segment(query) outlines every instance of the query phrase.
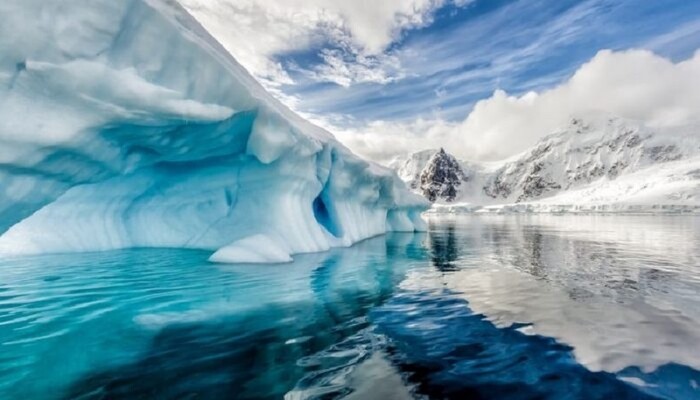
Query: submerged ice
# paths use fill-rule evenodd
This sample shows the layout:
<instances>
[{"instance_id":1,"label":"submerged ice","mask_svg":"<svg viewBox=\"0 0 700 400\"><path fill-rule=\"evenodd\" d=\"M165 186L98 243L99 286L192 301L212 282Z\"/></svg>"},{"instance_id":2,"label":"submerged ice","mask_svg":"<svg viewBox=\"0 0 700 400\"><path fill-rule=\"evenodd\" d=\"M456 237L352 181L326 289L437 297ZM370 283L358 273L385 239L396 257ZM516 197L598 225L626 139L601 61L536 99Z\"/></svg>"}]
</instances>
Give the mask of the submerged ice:
<instances>
[{"instance_id":1,"label":"submerged ice","mask_svg":"<svg viewBox=\"0 0 700 400\"><path fill-rule=\"evenodd\" d=\"M392 230L410 231L422 228L420 216L426 202L407 191L393 172L357 158L327 132L307 122L273 99L191 16L172 0L93 1L88 4L77 0L11 0L0 3L0 54L0 244L0 254L94 251L133 247L180 247L218 250L213 260L244 262L288 261L291 254L327 250Z\"/></svg>"}]
</instances>

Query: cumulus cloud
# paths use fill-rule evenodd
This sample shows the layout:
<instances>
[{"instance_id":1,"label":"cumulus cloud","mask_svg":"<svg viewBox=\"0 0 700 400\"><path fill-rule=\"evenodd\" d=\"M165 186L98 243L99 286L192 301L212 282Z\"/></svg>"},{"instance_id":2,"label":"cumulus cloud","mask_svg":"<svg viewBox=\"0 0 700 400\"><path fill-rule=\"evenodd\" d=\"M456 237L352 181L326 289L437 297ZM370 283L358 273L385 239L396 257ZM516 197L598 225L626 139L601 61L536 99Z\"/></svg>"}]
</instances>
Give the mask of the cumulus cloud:
<instances>
[{"instance_id":1,"label":"cumulus cloud","mask_svg":"<svg viewBox=\"0 0 700 400\"><path fill-rule=\"evenodd\" d=\"M344 129L325 123L350 148L369 158L385 162L393 156L423 149L443 146L463 158L475 160L496 160L506 158L525 150L541 138L567 123L572 116L601 111L625 118L643 121L649 125L669 127L700 123L700 50L690 59L676 63L646 50L634 50L619 52L603 50L582 66L566 81L556 87L540 92L531 92L518 96L512 96L501 90L495 91L491 97L478 102L464 121L448 122L437 118L398 122L373 122L360 128Z\"/></svg>"},{"instance_id":2,"label":"cumulus cloud","mask_svg":"<svg viewBox=\"0 0 700 400\"><path fill-rule=\"evenodd\" d=\"M179 0L181 4L251 72L267 87L293 83L285 67L275 60L275 55L306 49L331 43L336 50L327 49L319 53L325 62L307 74L321 81L330 81L346 86L354 82L386 83L400 76L401 69L396 58L384 53L385 49L400 37L402 30L427 25L431 20L433 11L449 2L458 6L465 6L470 0L230 0Z\"/></svg>"}]
</instances>

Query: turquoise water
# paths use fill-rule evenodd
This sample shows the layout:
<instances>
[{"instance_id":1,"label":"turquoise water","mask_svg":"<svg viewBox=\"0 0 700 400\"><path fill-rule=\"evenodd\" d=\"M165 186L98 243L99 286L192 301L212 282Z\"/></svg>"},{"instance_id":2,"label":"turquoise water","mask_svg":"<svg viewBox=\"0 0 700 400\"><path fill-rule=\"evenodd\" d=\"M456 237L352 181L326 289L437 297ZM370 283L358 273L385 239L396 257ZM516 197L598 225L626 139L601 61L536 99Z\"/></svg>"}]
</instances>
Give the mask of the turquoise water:
<instances>
[{"instance_id":1,"label":"turquoise water","mask_svg":"<svg viewBox=\"0 0 700 400\"><path fill-rule=\"evenodd\" d=\"M207 252L170 249L149 249L0 260L0 399L133 399L328 398L381 399L428 398L517 399L700 398L700 244L700 218L685 216L467 216L432 219L427 234L393 234L368 240L348 249L297 256L292 265L217 265L206 262Z\"/></svg>"}]
</instances>

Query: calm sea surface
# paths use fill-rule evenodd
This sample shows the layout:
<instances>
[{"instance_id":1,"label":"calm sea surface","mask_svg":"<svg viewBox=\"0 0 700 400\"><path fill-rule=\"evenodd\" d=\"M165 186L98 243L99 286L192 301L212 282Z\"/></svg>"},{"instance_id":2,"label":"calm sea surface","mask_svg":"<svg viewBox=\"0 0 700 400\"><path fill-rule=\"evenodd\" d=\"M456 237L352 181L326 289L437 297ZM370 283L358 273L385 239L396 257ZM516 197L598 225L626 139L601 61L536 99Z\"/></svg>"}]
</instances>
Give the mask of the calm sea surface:
<instances>
[{"instance_id":1,"label":"calm sea surface","mask_svg":"<svg viewBox=\"0 0 700 400\"><path fill-rule=\"evenodd\" d=\"M691 216L623 216L488 215L431 218L429 233L393 234L368 240L351 248L297 256L294 263L282 265L218 265L207 263L207 252L167 249L137 250L0 260L0 399L330 399L334 398L367 399L449 398L460 399L700 399L700 218Z\"/></svg>"}]
</instances>

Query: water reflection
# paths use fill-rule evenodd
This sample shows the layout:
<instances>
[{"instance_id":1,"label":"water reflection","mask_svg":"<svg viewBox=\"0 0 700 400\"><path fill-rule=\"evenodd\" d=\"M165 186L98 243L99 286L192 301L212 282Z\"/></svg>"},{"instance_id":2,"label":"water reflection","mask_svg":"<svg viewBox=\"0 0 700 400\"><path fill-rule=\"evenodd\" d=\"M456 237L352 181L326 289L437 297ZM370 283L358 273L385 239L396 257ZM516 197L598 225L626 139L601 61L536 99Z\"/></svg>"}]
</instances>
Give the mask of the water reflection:
<instances>
[{"instance_id":1,"label":"water reflection","mask_svg":"<svg viewBox=\"0 0 700 400\"><path fill-rule=\"evenodd\" d=\"M593 399L700 398L700 269L700 218L510 216L434 218L427 234L393 234L368 240L350 248L299 256L289 265L211 265L203 252L177 250L139 250L0 261L0 398L167 399L193 398L380 399L434 398L507 399Z\"/></svg>"},{"instance_id":2,"label":"water reflection","mask_svg":"<svg viewBox=\"0 0 700 400\"><path fill-rule=\"evenodd\" d=\"M392 361L404 371L409 382L414 384L418 395L438 399L584 399L589 400L618 399L643 400L657 398L623 381L610 373L590 371L574 361L570 347L547 337L528 335L522 332L523 325L498 328L479 314L473 313L466 301L448 294L405 293L394 297L385 305L373 311L373 319L383 333L392 338L395 348L390 352Z\"/></svg>"},{"instance_id":3,"label":"water reflection","mask_svg":"<svg viewBox=\"0 0 700 400\"><path fill-rule=\"evenodd\" d=\"M468 300L472 309L483 314L498 326L507 327L514 323L533 324L527 331L557 339L573 346L576 359L595 371L619 372L630 366L637 366L647 371L675 362L700 369L700 298L700 219L696 217L514 216L485 216L481 217L461 217L433 220L430 241L440 243L431 254L450 254L449 258L434 257L436 267L450 265L449 273L431 277L423 273L411 274L402 287L412 290L425 290L445 286ZM445 250L445 242L460 250ZM449 240L443 238L451 232ZM443 230L442 226L455 227Z\"/></svg>"},{"instance_id":4,"label":"water reflection","mask_svg":"<svg viewBox=\"0 0 700 400\"><path fill-rule=\"evenodd\" d=\"M457 242L457 236L455 232L455 223L447 221L437 230L434 225L429 232L428 240L430 252L430 258L434 266L440 271L445 272L456 271L458 268L455 262L459 256L459 251L460 247Z\"/></svg>"},{"instance_id":5,"label":"water reflection","mask_svg":"<svg viewBox=\"0 0 700 400\"><path fill-rule=\"evenodd\" d=\"M333 250L329 253L299 256L293 264L285 266L280 276L260 283L271 286L286 294L269 298L263 292L249 298L246 310L237 309L193 321L173 316L157 332L144 351L131 362L87 374L72 385L64 398L125 398L171 398L242 399L281 398L291 390L297 394L291 398L332 398L353 392L350 380L355 367L371 356L382 345L372 333L367 315L370 310L380 305L393 295L411 259L407 254L416 252L416 246L422 249L422 234L396 234L388 238L382 237L366 241L352 248ZM250 280L243 276L257 277L264 266L224 266L225 272L238 275L238 283L227 289L235 291L245 287ZM290 279L286 284L276 284L278 279ZM245 300L234 293L236 301Z\"/></svg>"}]
</instances>

